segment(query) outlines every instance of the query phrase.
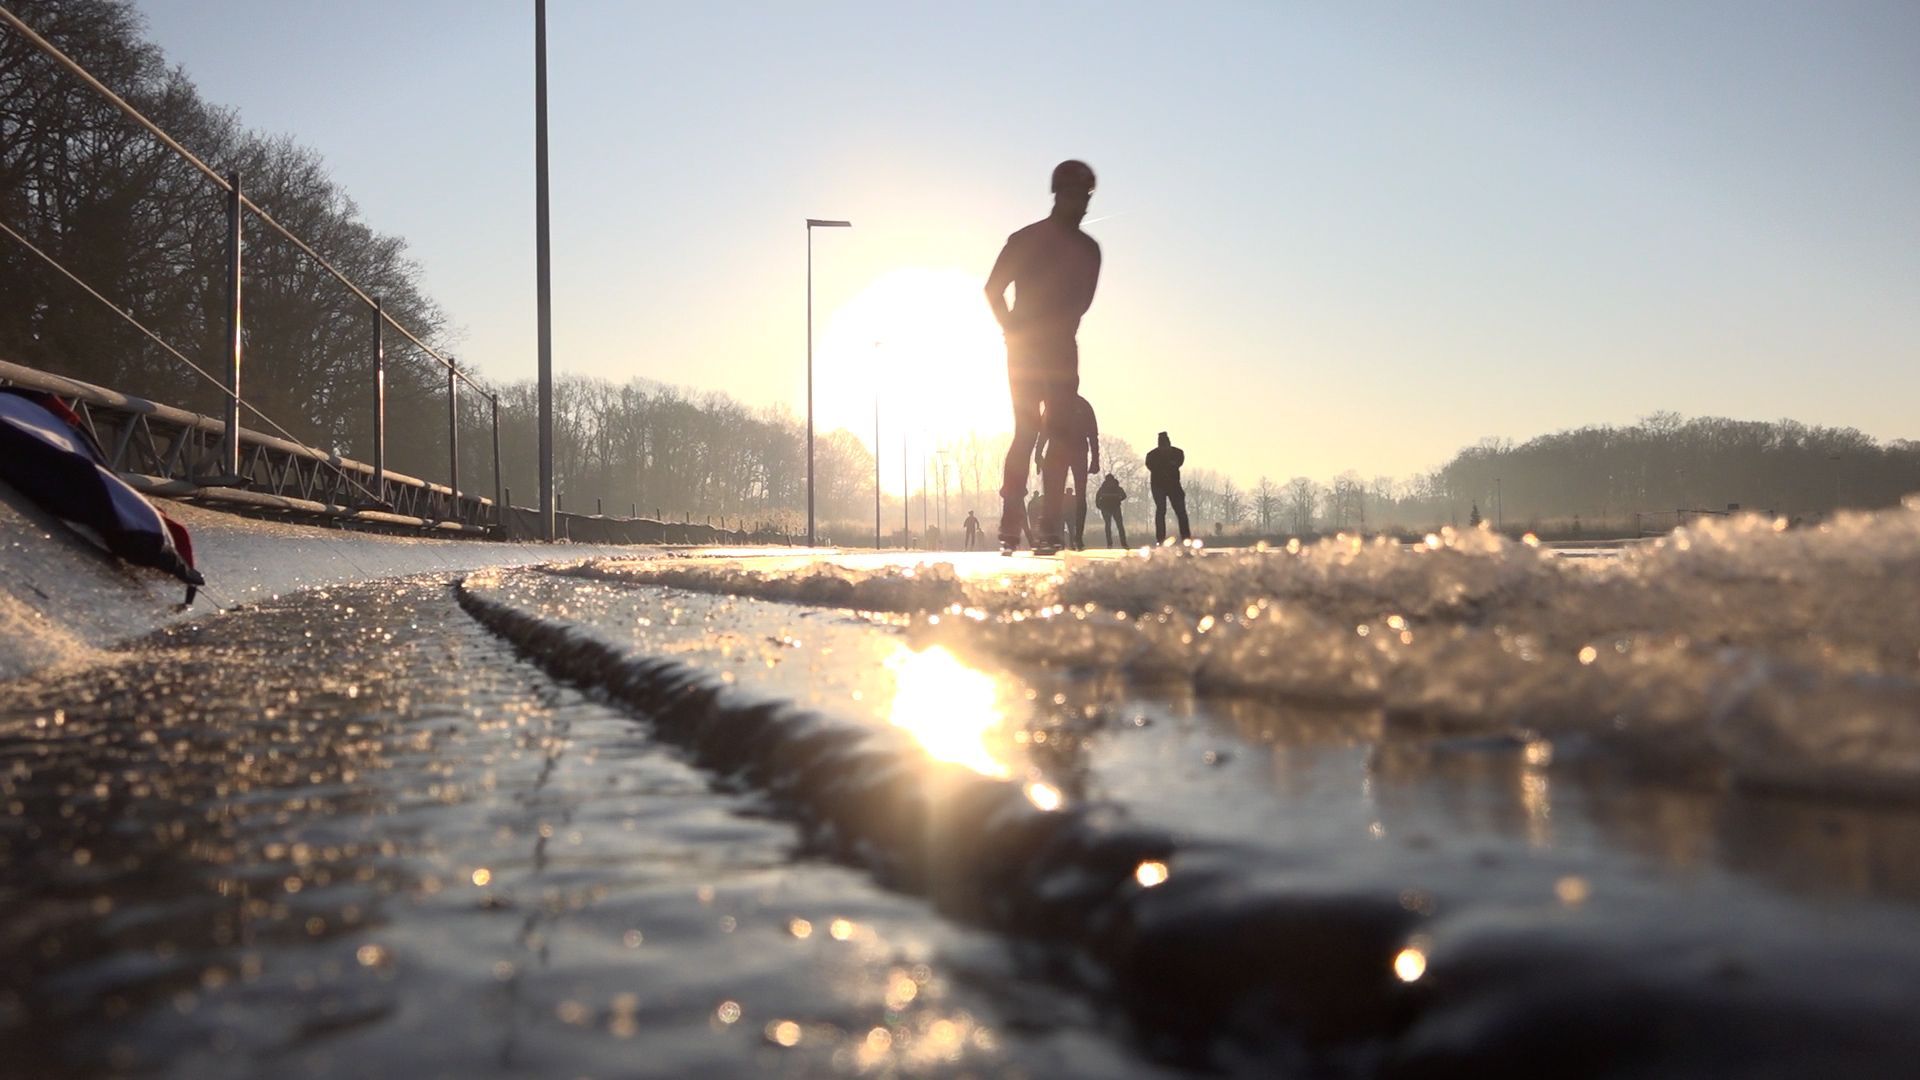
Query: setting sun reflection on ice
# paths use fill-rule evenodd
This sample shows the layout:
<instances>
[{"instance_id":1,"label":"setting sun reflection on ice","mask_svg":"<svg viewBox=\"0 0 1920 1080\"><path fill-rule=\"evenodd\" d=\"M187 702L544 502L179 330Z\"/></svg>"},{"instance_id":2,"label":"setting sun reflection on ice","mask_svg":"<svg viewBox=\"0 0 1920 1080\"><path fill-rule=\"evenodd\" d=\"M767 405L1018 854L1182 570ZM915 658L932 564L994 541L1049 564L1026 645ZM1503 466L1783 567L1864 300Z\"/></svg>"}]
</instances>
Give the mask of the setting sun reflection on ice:
<instances>
[{"instance_id":1,"label":"setting sun reflection on ice","mask_svg":"<svg viewBox=\"0 0 1920 1080\"><path fill-rule=\"evenodd\" d=\"M994 678L967 666L942 646L916 652L903 646L885 662L895 678L896 691L889 715L889 722L910 732L933 758L959 764L989 777L1006 778L1011 769L990 750L989 739L1004 723Z\"/></svg>"}]
</instances>

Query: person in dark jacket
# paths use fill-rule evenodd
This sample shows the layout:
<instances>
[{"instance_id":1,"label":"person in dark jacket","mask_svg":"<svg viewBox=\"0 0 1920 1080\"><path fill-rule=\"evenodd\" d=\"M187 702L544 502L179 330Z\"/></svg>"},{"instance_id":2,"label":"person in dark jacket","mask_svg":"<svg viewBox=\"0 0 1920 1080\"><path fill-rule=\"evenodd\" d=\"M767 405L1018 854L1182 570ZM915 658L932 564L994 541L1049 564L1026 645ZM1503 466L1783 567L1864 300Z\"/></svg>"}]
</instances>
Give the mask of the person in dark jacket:
<instances>
[{"instance_id":1,"label":"person in dark jacket","mask_svg":"<svg viewBox=\"0 0 1920 1080\"><path fill-rule=\"evenodd\" d=\"M1102 514L1106 537L1106 546L1112 548L1114 533L1118 531L1121 548L1127 548L1127 542L1121 504L1126 500L1127 494L1113 473L1108 473L1095 495L1095 504Z\"/></svg>"},{"instance_id":2,"label":"person in dark jacket","mask_svg":"<svg viewBox=\"0 0 1920 1080\"><path fill-rule=\"evenodd\" d=\"M1072 497L1064 500L1068 543L1076 550L1085 550L1084 535L1087 512L1087 481L1090 474L1097 475L1100 469L1100 457L1097 418L1093 408L1083 395L1075 395L1057 415L1049 414L1043 418L1041 435L1035 446L1035 462L1045 476L1045 461L1052 454L1063 454L1065 459L1064 467L1073 482L1068 490Z\"/></svg>"},{"instance_id":3,"label":"person in dark jacket","mask_svg":"<svg viewBox=\"0 0 1920 1080\"><path fill-rule=\"evenodd\" d=\"M965 536L965 550L970 551L974 550L982 530L981 524L973 510L969 510L963 525Z\"/></svg>"},{"instance_id":4,"label":"person in dark jacket","mask_svg":"<svg viewBox=\"0 0 1920 1080\"><path fill-rule=\"evenodd\" d=\"M1180 471L1184 464L1184 452L1171 444L1168 433L1163 431L1158 434L1158 445L1146 455L1145 462L1150 475L1150 487L1155 506L1155 522L1157 542L1163 543L1167 540L1166 507L1171 503L1177 518L1180 540L1185 541L1191 539L1191 535Z\"/></svg>"}]
</instances>

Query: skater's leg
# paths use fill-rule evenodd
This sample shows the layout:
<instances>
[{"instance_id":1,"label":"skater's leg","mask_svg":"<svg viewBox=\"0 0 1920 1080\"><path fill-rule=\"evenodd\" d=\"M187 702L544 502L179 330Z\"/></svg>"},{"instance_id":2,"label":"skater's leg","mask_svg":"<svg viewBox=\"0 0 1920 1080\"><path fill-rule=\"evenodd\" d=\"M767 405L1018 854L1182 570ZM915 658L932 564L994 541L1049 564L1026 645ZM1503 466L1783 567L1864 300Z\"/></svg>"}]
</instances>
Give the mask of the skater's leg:
<instances>
[{"instance_id":1,"label":"skater's leg","mask_svg":"<svg viewBox=\"0 0 1920 1080\"><path fill-rule=\"evenodd\" d=\"M1110 549L1113 544L1113 513L1105 508L1101 508L1105 546Z\"/></svg>"},{"instance_id":2,"label":"skater's leg","mask_svg":"<svg viewBox=\"0 0 1920 1080\"><path fill-rule=\"evenodd\" d=\"M1025 527L1025 503L1029 473L1029 462L1039 433L1041 401L1038 383L1012 369L1010 364L1009 380L1015 431L1004 462L1002 489L1003 508L998 537L1003 547L1011 543L1017 544Z\"/></svg>"},{"instance_id":3,"label":"skater's leg","mask_svg":"<svg viewBox=\"0 0 1920 1080\"><path fill-rule=\"evenodd\" d=\"M1065 543L1064 492L1068 470L1066 462L1049 453L1042 470L1042 505L1038 520L1034 524L1037 539L1049 541L1057 546Z\"/></svg>"},{"instance_id":4,"label":"skater's leg","mask_svg":"<svg viewBox=\"0 0 1920 1080\"><path fill-rule=\"evenodd\" d=\"M1112 518L1120 536L1120 545L1122 549L1129 547L1127 539L1122 508L1116 507L1113 512Z\"/></svg>"},{"instance_id":5,"label":"skater's leg","mask_svg":"<svg viewBox=\"0 0 1920 1080\"><path fill-rule=\"evenodd\" d=\"M1064 438L1049 439L1042 468L1041 484L1042 502L1040 520L1034 523L1036 540L1059 546L1065 542L1063 505L1065 484L1069 469L1068 448ZM1043 424L1046 416L1065 417L1074 406L1075 387L1062 379L1050 382L1045 389L1043 401Z\"/></svg>"},{"instance_id":6,"label":"skater's leg","mask_svg":"<svg viewBox=\"0 0 1920 1080\"><path fill-rule=\"evenodd\" d=\"M1191 540L1191 534L1185 500L1184 491L1171 493L1170 498L1177 517L1181 541Z\"/></svg>"},{"instance_id":7,"label":"skater's leg","mask_svg":"<svg viewBox=\"0 0 1920 1080\"><path fill-rule=\"evenodd\" d=\"M1157 544L1164 543L1167 535L1166 530L1166 517L1167 495L1156 491L1152 496L1155 507L1154 519Z\"/></svg>"},{"instance_id":8,"label":"skater's leg","mask_svg":"<svg viewBox=\"0 0 1920 1080\"><path fill-rule=\"evenodd\" d=\"M1088 477L1087 464L1083 456L1079 461L1073 463L1072 469L1074 480L1075 502L1072 508L1071 531L1072 543L1076 550L1085 550L1085 529L1088 507L1086 491Z\"/></svg>"}]
</instances>

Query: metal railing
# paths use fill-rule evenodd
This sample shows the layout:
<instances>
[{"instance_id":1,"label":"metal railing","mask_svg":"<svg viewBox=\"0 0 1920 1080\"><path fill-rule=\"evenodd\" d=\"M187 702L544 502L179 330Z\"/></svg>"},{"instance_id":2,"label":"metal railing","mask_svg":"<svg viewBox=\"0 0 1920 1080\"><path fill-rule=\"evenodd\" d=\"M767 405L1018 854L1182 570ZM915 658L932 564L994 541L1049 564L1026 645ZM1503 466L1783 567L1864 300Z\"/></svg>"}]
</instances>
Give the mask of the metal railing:
<instances>
[{"instance_id":1,"label":"metal railing","mask_svg":"<svg viewBox=\"0 0 1920 1080\"><path fill-rule=\"evenodd\" d=\"M131 413L139 419L113 431L115 454L147 453L146 464L167 463L156 475L167 482L212 487L284 486L289 475L302 490L355 500L351 508L394 517L470 525L502 523L498 393L486 388L384 310L381 300L361 288L315 249L246 196L238 171L223 176L5 7L0 7L0 21L105 99L227 194L226 285L223 379L213 376L5 223L0 229L111 309L197 373L221 387L225 416L218 420L129 397L89 384L61 380L139 406ZM372 464L365 465L307 446L245 399L242 389L244 302L244 237L246 212L292 244L365 304L370 314ZM386 470L385 332L390 327L444 368L447 374L449 483L445 488ZM492 404L494 496L490 500L459 491L459 385L462 381ZM243 406L283 437L244 430L239 419ZM90 407L115 408L108 401L80 396ZM331 469L331 479L323 484L308 472ZM200 470L175 476L176 466ZM41 373L5 363L13 371ZM162 435L154 425L170 425Z\"/></svg>"},{"instance_id":2,"label":"metal railing","mask_svg":"<svg viewBox=\"0 0 1920 1080\"><path fill-rule=\"evenodd\" d=\"M107 457L110 468L148 494L218 504L241 511L264 511L382 527L391 526L465 533L499 532L502 518L493 500L458 494L453 488L394 472L379 472L369 465L293 441L242 428L229 440L225 421L1 360L0 383L51 393L70 403ZM234 484L210 485L203 482L208 469L218 464L228 446L240 447Z\"/></svg>"}]
</instances>

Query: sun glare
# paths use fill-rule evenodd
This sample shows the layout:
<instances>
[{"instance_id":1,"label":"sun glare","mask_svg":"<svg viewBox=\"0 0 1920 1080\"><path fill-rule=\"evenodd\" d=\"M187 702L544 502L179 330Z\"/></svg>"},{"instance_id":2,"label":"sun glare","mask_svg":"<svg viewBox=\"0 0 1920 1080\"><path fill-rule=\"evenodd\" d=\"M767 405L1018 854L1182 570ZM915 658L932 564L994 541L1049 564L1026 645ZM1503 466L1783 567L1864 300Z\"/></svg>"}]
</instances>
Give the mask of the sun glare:
<instances>
[{"instance_id":1,"label":"sun glare","mask_svg":"<svg viewBox=\"0 0 1920 1080\"><path fill-rule=\"evenodd\" d=\"M844 427L866 438L872 431L874 399L878 392L887 439L897 441L899 431L911 431L916 441L947 442L972 433L988 434L1010 428L1002 337L982 296L982 275L953 268L912 267L893 270L876 279L827 317L816 353L817 407L823 428Z\"/></svg>"},{"instance_id":2,"label":"sun glare","mask_svg":"<svg viewBox=\"0 0 1920 1080\"><path fill-rule=\"evenodd\" d=\"M938 646L917 653L903 646L885 662L896 678L896 691L889 718L893 724L910 732L933 758L962 765L988 776L1003 778L1009 775L1009 768L988 748L988 736L1002 725L995 681L991 676L962 664L952 653Z\"/></svg>"}]
</instances>

